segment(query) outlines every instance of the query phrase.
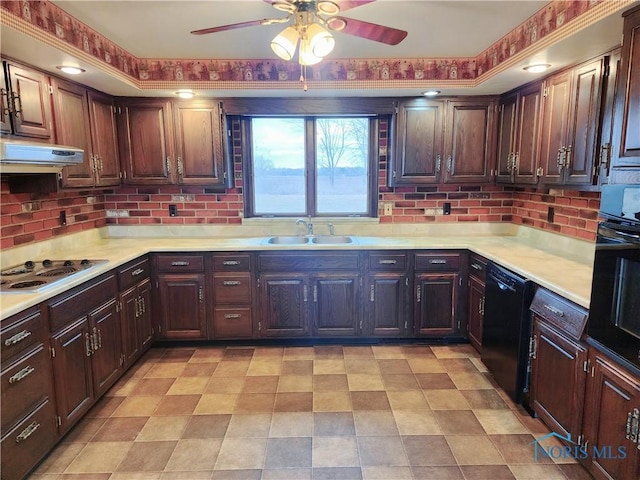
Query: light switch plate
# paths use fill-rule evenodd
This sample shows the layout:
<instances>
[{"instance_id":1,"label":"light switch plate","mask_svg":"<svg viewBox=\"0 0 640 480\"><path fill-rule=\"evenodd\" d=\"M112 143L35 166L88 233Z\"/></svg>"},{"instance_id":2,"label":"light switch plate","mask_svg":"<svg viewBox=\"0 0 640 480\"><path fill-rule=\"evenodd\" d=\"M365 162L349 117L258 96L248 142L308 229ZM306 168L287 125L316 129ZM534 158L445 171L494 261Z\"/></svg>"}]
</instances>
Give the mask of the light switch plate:
<instances>
[{"instance_id":1,"label":"light switch plate","mask_svg":"<svg viewBox=\"0 0 640 480\"><path fill-rule=\"evenodd\" d=\"M384 215L392 215L392 208L393 204L390 202L385 202L384 205Z\"/></svg>"}]
</instances>

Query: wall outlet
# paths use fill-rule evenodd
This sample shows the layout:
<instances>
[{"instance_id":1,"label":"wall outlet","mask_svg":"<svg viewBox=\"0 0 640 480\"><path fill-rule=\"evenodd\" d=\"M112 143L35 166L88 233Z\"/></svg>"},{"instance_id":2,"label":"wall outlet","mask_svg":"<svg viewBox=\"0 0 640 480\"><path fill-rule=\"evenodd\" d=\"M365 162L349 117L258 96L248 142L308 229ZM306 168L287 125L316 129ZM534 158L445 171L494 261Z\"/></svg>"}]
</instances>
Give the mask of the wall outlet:
<instances>
[{"instance_id":1,"label":"wall outlet","mask_svg":"<svg viewBox=\"0 0 640 480\"><path fill-rule=\"evenodd\" d=\"M555 211L554 207L549 206L548 209L547 216L547 220L549 223L553 223L554 221L554 215Z\"/></svg>"},{"instance_id":2,"label":"wall outlet","mask_svg":"<svg viewBox=\"0 0 640 480\"><path fill-rule=\"evenodd\" d=\"M67 225L66 211L65 210L61 210L59 214L59 222L61 226Z\"/></svg>"},{"instance_id":3,"label":"wall outlet","mask_svg":"<svg viewBox=\"0 0 640 480\"><path fill-rule=\"evenodd\" d=\"M384 213L384 215L392 215L392 210L393 204L390 202L386 202L382 205L384 205L383 209Z\"/></svg>"},{"instance_id":4,"label":"wall outlet","mask_svg":"<svg viewBox=\"0 0 640 480\"><path fill-rule=\"evenodd\" d=\"M172 218L173 217L177 216L177 205L173 204L170 204L169 207L169 214Z\"/></svg>"},{"instance_id":5,"label":"wall outlet","mask_svg":"<svg viewBox=\"0 0 640 480\"><path fill-rule=\"evenodd\" d=\"M451 203L449 202L445 202L443 205L443 215L450 215L451 213Z\"/></svg>"}]
</instances>

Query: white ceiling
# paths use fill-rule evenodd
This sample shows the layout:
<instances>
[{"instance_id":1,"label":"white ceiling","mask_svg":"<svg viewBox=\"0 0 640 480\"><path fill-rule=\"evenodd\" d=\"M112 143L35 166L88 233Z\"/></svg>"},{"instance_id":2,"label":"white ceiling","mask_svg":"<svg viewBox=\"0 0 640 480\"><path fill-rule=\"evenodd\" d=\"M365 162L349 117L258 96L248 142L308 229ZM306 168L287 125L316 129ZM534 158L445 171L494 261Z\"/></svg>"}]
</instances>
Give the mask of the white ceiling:
<instances>
[{"instance_id":1,"label":"white ceiling","mask_svg":"<svg viewBox=\"0 0 640 480\"><path fill-rule=\"evenodd\" d=\"M139 58L252 59L271 59L275 57L269 46L270 40L282 29L282 25L258 26L200 36L190 35L191 30L265 18L280 18L286 16L261 0L209 1L149 0L54 1L58 6ZM494 1L379 0L344 12L344 16L406 30L408 37L397 46L390 46L336 32L336 49L330 55L335 58L427 58L476 56L549 2L524 0ZM441 88L443 94L498 94L536 78L522 71L522 65L541 61L552 64L555 69L595 56L619 44L622 27L620 11L565 40L537 53L472 89ZM1 32L1 53L60 75L54 66L62 63L80 61L4 26ZM112 77L100 69L79 63L88 72L73 79L115 95L173 95L173 91L141 90ZM345 95L410 96L419 95L421 88L396 90L346 91L312 91L308 95ZM226 91L201 92L211 96L282 96L301 95L301 91Z\"/></svg>"}]
</instances>

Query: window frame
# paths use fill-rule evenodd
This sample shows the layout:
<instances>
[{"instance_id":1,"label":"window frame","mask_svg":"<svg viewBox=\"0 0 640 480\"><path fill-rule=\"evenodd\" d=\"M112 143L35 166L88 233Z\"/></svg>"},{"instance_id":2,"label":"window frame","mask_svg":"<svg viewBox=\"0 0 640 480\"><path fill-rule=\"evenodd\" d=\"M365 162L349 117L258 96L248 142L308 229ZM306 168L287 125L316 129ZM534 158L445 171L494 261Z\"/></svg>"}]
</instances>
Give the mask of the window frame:
<instances>
[{"instance_id":1,"label":"window frame","mask_svg":"<svg viewBox=\"0 0 640 480\"><path fill-rule=\"evenodd\" d=\"M273 214L255 214L254 170L252 132L252 118L277 118L271 115L263 115L257 114L240 117L242 152L244 216L246 218L296 218L302 216L308 216L326 218L378 218L378 206L379 144L380 117L376 115L355 114L349 115L333 115L329 114L307 115L278 115L279 118L304 118L305 146L305 188L306 192L305 205L306 213L289 214L285 213ZM362 213L341 214L337 213L318 213L316 201L317 190L316 186L317 168L316 121L320 119L333 118L368 118L369 124L367 184L368 192L367 211Z\"/></svg>"}]
</instances>

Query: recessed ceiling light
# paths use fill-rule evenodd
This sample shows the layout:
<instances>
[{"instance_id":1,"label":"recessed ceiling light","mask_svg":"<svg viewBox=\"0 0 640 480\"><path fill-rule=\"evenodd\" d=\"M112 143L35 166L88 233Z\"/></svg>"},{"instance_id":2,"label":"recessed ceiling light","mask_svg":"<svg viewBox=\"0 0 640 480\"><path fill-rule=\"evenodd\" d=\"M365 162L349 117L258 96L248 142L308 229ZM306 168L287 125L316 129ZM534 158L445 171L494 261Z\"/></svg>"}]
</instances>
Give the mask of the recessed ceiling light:
<instances>
[{"instance_id":1,"label":"recessed ceiling light","mask_svg":"<svg viewBox=\"0 0 640 480\"><path fill-rule=\"evenodd\" d=\"M85 70L81 68L72 66L66 66L62 65L64 66L57 66L56 68L60 69L63 72L68 74L75 75L85 72Z\"/></svg>"},{"instance_id":2,"label":"recessed ceiling light","mask_svg":"<svg viewBox=\"0 0 640 480\"><path fill-rule=\"evenodd\" d=\"M189 99L193 98L196 94L191 90L186 89L182 89L175 92L180 98Z\"/></svg>"},{"instance_id":3,"label":"recessed ceiling light","mask_svg":"<svg viewBox=\"0 0 640 480\"><path fill-rule=\"evenodd\" d=\"M525 70L531 73L540 73L544 72L549 68L552 66L549 64L533 64L535 65L530 65L522 68Z\"/></svg>"},{"instance_id":4,"label":"recessed ceiling light","mask_svg":"<svg viewBox=\"0 0 640 480\"><path fill-rule=\"evenodd\" d=\"M439 95L441 92L437 90L430 90L423 92L423 95L429 97L431 97Z\"/></svg>"}]
</instances>

